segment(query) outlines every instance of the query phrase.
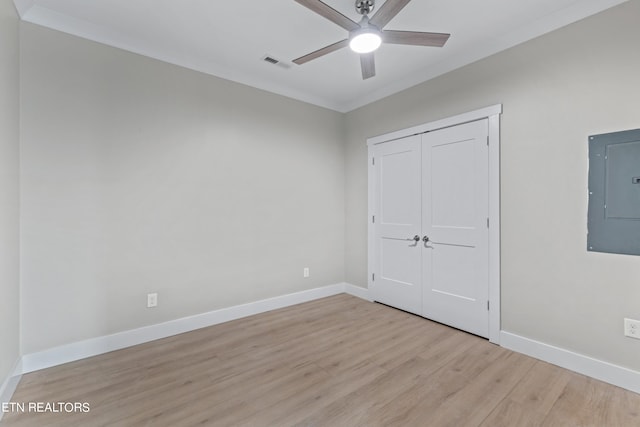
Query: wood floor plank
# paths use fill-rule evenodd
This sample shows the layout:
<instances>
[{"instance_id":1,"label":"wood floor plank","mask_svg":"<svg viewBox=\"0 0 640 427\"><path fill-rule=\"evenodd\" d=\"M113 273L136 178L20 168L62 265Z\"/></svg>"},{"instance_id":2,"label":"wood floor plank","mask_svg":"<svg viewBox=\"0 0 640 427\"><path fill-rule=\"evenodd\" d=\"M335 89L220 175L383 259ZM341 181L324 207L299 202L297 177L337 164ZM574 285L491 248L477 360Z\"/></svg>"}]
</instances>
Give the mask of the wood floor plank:
<instances>
[{"instance_id":1,"label":"wood floor plank","mask_svg":"<svg viewBox=\"0 0 640 427\"><path fill-rule=\"evenodd\" d=\"M287 400L309 388L313 388L330 376L325 371L313 363L305 363L292 369L284 369L255 377L248 388L246 379L222 386L217 386L185 395L182 399L175 398L161 407L163 412L153 415L160 421L162 425L173 426L182 424L187 425L200 425L214 422L221 425L238 425L243 419L257 417L261 410L274 405L283 400ZM146 414L137 413L127 419L127 425L136 425L147 418Z\"/></svg>"},{"instance_id":2,"label":"wood floor plank","mask_svg":"<svg viewBox=\"0 0 640 427\"><path fill-rule=\"evenodd\" d=\"M438 410L434 411L419 419L422 425L450 426L454 427L464 425L478 426L511 391L532 367L535 361L528 357L512 352L507 352L484 370L463 388L453 395L447 397Z\"/></svg>"},{"instance_id":3,"label":"wood floor plank","mask_svg":"<svg viewBox=\"0 0 640 427\"><path fill-rule=\"evenodd\" d=\"M476 342L465 351L457 354L440 366L433 366L437 369L428 373L424 380L415 381L413 385L395 396L386 404L368 413L363 425L379 422L383 425L396 426L414 425L418 426L435 425L439 424L430 424L427 420L432 414L437 413L450 398L463 390L482 372L494 363L500 363L506 355L505 351L486 342ZM424 359L430 366L434 364L431 359Z\"/></svg>"},{"instance_id":4,"label":"wood floor plank","mask_svg":"<svg viewBox=\"0 0 640 427\"><path fill-rule=\"evenodd\" d=\"M338 376L334 376L314 386L301 391L295 395L282 400L276 405L265 407L260 403L259 420L269 426L292 425L306 418L310 412L340 400L383 375L387 374L385 370L365 362L358 365L354 365L351 370ZM244 420L249 426L252 420Z\"/></svg>"},{"instance_id":5,"label":"wood floor plank","mask_svg":"<svg viewBox=\"0 0 640 427\"><path fill-rule=\"evenodd\" d=\"M538 360L531 369L516 386L513 390L492 412L483 422L480 426L487 427L516 425L529 426L540 426L545 418L566 386L572 375L569 371Z\"/></svg>"},{"instance_id":6,"label":"wood floor plank","mask_svg":"<svg viewBox=\"0 0 640 427\"><path fill-rule=\"evenodd\" d=\"M89 402L90 413L6 413L0 425L10 427L92 427L97 426L122 427L241 426L254 427L449 426L509 427L514 426L640 426L640 396L621 389L498 347L480 338L410 314L343 294L268 312L24 375L13 397L13 402Z\"/></svg>"},{"instance_id":7,"label":"wood floor plank","mask_svg":"<svg viewBox=\"0 0 640 427\"><path fill-rule=\"evenodd\" d=\"M367 425L365 421L368 414L391 401L397 396L417 383L426 382L430 371L433 367L426 360L419 358L414 358L381 376L340 400L320 409L295 425L300 426L363 426ZM376 421L376 425L384 425Z\"/></svg>"},{"instance_id":8,"label":"wood floor plank","mask_svg":"<svg viewBox=\"0 0 640 427\"><path fill-rule=\"evenodd\" d=\"M616 387L579 374L573 374L541 425L548 426L563 426L570 425L578 427L626 426L640 426L640 395L626 392Z\"/></svg>"},{"instance_id":9,"label":"wood floor plank","mask_svg":"<svg viewBox=\"0 0 640 427\"><path fill-rule=\"evenodd\" d=\"M317 363L335 374L348 370L353 364L357 364L372 356L385 354L392 349L400 347L406 349L406 346L415 343L417 335L425 330L424 320L409 319L394 315L395 319L390 319L383 324L373 323L375 330L368 334L359 333L348 339L344 339L336 343L330 348L316 355Z\"/></svg>"}]
</instances>

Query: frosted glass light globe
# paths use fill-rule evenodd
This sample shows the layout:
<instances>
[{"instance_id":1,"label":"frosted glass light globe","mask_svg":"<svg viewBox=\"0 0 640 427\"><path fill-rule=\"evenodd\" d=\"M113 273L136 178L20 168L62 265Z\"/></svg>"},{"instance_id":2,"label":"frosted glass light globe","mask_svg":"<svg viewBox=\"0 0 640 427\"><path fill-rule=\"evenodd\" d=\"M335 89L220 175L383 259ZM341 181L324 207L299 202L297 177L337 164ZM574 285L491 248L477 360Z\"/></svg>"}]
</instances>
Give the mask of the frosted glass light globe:
<instances>
[{"instance_id":1,"label":"frosted glass light globe","mask_svg":"<svg viewBox=\"0 0 640 427\"><path fill-rule=\"evenodd\" d=\"M369 53L374 51L380 47L382 40L379 34L375 32L371 31L364 31L359 33L352 37L349 43L350 48L354 51L358 53Z\"/></svg>"}]
</instances>

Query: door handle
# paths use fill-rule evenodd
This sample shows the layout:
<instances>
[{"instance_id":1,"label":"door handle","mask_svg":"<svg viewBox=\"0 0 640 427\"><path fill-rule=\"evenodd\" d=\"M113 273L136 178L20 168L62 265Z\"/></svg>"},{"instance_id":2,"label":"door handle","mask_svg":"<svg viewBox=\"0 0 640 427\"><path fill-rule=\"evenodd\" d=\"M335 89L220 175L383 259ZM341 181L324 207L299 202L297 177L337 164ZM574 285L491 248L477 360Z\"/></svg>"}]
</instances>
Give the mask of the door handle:
<instances>
[{"instance_id":1,"label":"door handle","mask_svg":"<svg viewBox=\"0 0 640 427\"><path fill-rule=\"evenodd\" d=\"M419 235L415 235L413 238L413 239L415 242L419 242L420 241L420 237Z\"/></svg>"},{"instance_id":2,"label":"door handle","mask_svg":"<svg viewBox=\"0 0 640 427\"><path fill-rule=\"evenodd\" d=\"M422 239L424 243L430 242L428 241L430 240L428 236L424 235Z\"/></svg>"}]
</instances>

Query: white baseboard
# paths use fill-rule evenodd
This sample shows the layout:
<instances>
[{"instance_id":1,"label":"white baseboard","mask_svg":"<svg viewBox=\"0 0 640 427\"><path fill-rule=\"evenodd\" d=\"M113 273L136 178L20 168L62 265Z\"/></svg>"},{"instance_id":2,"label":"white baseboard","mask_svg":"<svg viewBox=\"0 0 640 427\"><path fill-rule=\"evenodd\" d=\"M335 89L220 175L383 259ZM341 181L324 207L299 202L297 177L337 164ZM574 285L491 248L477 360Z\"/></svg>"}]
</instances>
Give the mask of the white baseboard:
<instances>
[{"instance_id":1,"label":"white baseboard","mask_svg":"<svg viewBox=\"0 0 640 427\"><path fill-rule=\"evenodd\" d=\"M15 364L14 369L10 372L9 376L0 386L0 404L4 402L11 402L13 395L22 376L22 359L18 359ZM0 409L0 420L2 419L4 412Z\"/></svg>"},{"instance_id":2,"label":"white baseboard","mask_svg":"<svg viewBox=\"0 0 640 427\"><path fill-rule=\"evenodd\" d=\"M341 283L333 285L312 289L217 310L118 333L89 339L60 346L35 353L23 355L21 373L26 373L94 356L201 328L293 305L343 293L347 284Z\"/></svg>"},{"instance_id":3,"label":"white baseboard","mask_svg":"<svg viewBox=\"0 0 640 427\"><path fill-rule=\"evenodd\" d=\"M368 301L372 302L373 300L370 293L369 289L354 285L347 283L344 284L345 287L344 292L353 296L355 296Z\"/></svg>"},{"instance_id":4,"label":"white baseboard","mask_svg":"<svg viewBox=\"0 0 640 427\"><path fill-rule=\"evenodd\" d=\"M501 330L501 339L500 346L518 352L584 375L591 377L640 394L640 372L619 366L551 345L530 339Z\"/></svg>"}]
</instances>

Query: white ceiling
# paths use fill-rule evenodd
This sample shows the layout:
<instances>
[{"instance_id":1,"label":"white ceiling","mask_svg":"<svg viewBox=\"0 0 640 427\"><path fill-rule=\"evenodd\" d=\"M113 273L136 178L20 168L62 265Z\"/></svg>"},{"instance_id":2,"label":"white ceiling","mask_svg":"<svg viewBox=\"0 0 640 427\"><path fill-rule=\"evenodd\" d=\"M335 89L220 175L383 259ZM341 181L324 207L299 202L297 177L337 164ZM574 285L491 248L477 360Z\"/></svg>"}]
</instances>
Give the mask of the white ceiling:
<instances>
[{"instance_id":1,"label":"white ceiling","mask_svg":"<svg viewBox=\"0 0 640 427\"><path fill-rule=\"evenodd\" d=\"M383 45L376 53L376 77L362 81L358 55L345 48L300 66L292 64L291 60L347 37L345 30L291 0L222 1L213 0L14 0L23 20L210 74L342 112L346 112L606 9L627 0L412 0L384 29L452 33L444 48L392 45ZM355 21L361 17L354 10L354 0L324 0L329 5ZM289 68L269 64L262 60L266 54L280 60ZM386 0L377 0L377 9Z\"/></svg>"}]
</instances>

